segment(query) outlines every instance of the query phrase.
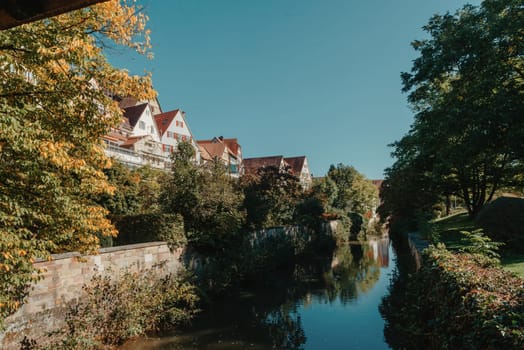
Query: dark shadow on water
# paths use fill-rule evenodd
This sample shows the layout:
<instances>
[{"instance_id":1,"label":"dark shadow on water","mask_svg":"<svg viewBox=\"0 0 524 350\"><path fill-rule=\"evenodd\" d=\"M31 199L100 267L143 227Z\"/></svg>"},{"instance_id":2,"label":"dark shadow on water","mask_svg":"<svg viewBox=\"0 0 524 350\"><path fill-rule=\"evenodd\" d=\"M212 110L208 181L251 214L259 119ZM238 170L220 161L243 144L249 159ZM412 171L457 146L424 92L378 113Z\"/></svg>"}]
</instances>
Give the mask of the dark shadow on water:
<instances>
[{"instance_id":1,"label":"dark shadow on water","mask_svg":"<svg viewBox=\"0 0 524 350\"><path fill-rule=\"evenodd\" d=\"M381 267L389 263L389 242L383 240L373 244L350 244L337 248L331 257L298 263L267 275L261 275L255 282L245 288L236 296L214 302L206 311L194 319L190 327L162 336L157 339L141 339L128 344L122 349L157 350L202 349L277 349L290 350L312 348L307 346L309 337L318 336L305 334L303 309L317 306L330 307L337 312L358 300L360 296L368 293L379 280ZM340 329L332 330L344 333L345 324L340 324ZM327 313L323 317L332 317ZM378 315L380 323L382 329L382 321Z\"/></svg>"}]
</instances>

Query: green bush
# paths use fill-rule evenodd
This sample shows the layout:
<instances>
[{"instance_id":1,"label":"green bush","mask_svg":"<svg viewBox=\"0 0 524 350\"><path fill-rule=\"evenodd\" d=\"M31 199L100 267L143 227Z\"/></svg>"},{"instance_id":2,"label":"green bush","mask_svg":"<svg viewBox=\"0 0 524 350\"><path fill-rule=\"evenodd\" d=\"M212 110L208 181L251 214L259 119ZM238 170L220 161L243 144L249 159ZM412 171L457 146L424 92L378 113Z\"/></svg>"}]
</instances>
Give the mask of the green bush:
<instances>
[{"instance_id":1,"label":"green bush","mask_svg":"<svg viewBox=\"0 0 524 350\"><path fill-rule=\"evenodd\" d=\"M524 199L505 197L501 197L487 205L481 210L475 220L475 224L483 229L486 234L493 240L505 243L505 247L511 250L522 253L524 252Z\"/></svg>"},{"instance_id":2,"label":"green bush","mask_svg":"<svg viewBox=\"0 0 524 350\"><path fill-rule=\"evenodd\" d=\"M165 214L139 214L137 215L132 215L114 216L111 218L115 226L119 232L118 236L114 240L114 245L117 246L130 244L151 242L158 241L165 241L174 246L180 246L184 241L184 234L183 221L181 215Z\"/></svg>"},{"instance_id":3,"label":"green bush","mask_svg":"<svg viewBox=\"0 0 524 350\"><path fill-rule=\"evenodd\" d=\"M131 337L144 335L148 332L155 332L168 329L188 322L197 311L196 307L199 299L194 286L177 276L170 275L160 278L154 270L143 273L134 273L126 271L118 280L114 280L107 276L95 275L90 282L84 286L84 294L78 303L72 306L66 316L66 327L54 334L54 341L44 349L68 350L77 349L93 350L121 344Z\"/></svg>"},{"instance_id":4,"label":"green bush","mask_svg":"<svg viewBox=\"0 0 524 350\"><path fill-rule=\"evenodd\" d=\"M406 284L402 284L390 291L390 296L384 299L380 309L387 321L385 332L387 338L395 339L394 348L417 349L524 349L524 280L498 268L484 268L476 262L478 257L467 254L454 254L442 247L431 247L425 251L423 265L419 272L408 277Z\"/></svg>"}]
</instances>

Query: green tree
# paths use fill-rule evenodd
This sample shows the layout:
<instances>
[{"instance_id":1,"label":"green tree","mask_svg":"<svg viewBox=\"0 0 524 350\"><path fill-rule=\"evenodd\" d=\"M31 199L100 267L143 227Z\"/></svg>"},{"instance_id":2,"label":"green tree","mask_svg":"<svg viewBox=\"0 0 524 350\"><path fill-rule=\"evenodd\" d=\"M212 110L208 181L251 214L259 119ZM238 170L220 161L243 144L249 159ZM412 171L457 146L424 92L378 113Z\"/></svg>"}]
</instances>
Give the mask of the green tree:
<instances>
[{"instance_id":1,"label":"green tree","mask_svg":"<svg viewBox=\"0 0 524 350\"><path fill-rule=\"evenodd\" d=\"M336 183L328 177L322 177L322 178L314 180L313 185L311 191L314 196L320 200L325 210L325 211L331 212L333 207L336 199L338 195L338 189Z\"/></svg>"},{"instance_id":2,"label":"green tree","mask_svg":"<svg viewBox=\"0 0 524 350\"><path fill-rule=\"evenodd\" d=\"M408 99L416 114L409 136L415 143L413 158L426 158L430 161L424 169L438 194L445 196L455 194L462 198L471 216L475 216L485 203L491 200L498 188L515 184L515 175L521 171L523 155L522 138L524 131L522 112L524 108L523 82L524 18L521 0L486 0L478 7L467 5L455 14L435 15L424 28L430 35L430 39L414 41L412 45L421 54L414 62L411 73L402 73L403 90L410 93ZM397 153L403 152L403 148L397 148Z\"/></svg>"},{"instance_id":3,"label":"green tree","mask_svg":"<svg viewBox=\"0 0 524 350\"><path fill-rule=\"evenodd\" d=\"M248 179L244 179L244 192L245 196L244 203L247 213L247 221L248 225L257 228L294 224L295 211L301 197L302 191L298 178L293 175L287 170L283 171L276 167L272 166L259 168L255 177Z\"/></svg>"},{"instance_id":4,"label":"green tree","mask_svg":"<svg viewBox=\"0 0 524 350\"><path fill-rule=\"evenodd\" d=\"M194 164L194 150L190 143L183 142L178 145L177 151L173 153L173 161L171 177L166 182L162 192L161 199L165 211L169 213L177 213L183 215L186 237L190 245L197 250L209 253L217 253L231 248L239 238L246 214L241 210L243 199L242 193L233 179L228 176L224 165L219 162L201 166Z\"/></svg>"},{"instance_id":5,"label":"green tree","mask_svg":"<svg viewBox=\"0 0 524 350\"><path fill-rule=\"evenodd\" d=\"M353 167L339 163L337 166L331 165L327 175L327 177L335 183L337 190L337 194L333 202L334 207L347 213L354 212L363 215L367 214L373 210L378 203L378 190L372 182L366 178Z\"/></svg>"},{"instance_id":6,"label":"green tree","mask_svg":"<svg viewBox=\"0 0 524 350\"><path fill-rule=\"evenodd\" d=\"M123 215L135 213L137 212L140 205L139 192L139 186L140 178L131 170L117 161L113 161L111 167L104 170L109 183L114 187L114 191L111 193L101 193L96 199L96 201L114 215Z\"/></svg>"},{"instance_id":7,"label":"green tree","mask_svg":"<svg viewBox=\"0 0 524 350\"><path fill-rule=\"evenodd\" d=\"M103 54L102 44L128 47L145 53L149 46L149 34L144 28L147 18L134 7L118 1L111 1L94 6L0 32L0 296L0 321L18 308L35 276L32 263L37 258L47 258L51 253L78 250L84 252L96 251L99 244L97 235L111 236L117 233L107 218L107 211L93 200L98 194L113 192L102 170L111 164L105 156L101 137L120 120L122 113L117 104L105 92L110 91L146 98L154 96L149 77L131 77L126 70L117 69L109 64Z\"/></svg>"},{"instance_id":8,"label":"green tree","mask_svg":"<svg viewBox=\"0 0 524 350\"><path fill-rule=\"evenodd\" d=\"M433 205L439 201L438 191L433 180L431 171L432 157L425 155L421 156L417 143L413 135L409 134L392 145L395 149L392 153L392 157L397 158L396 162L389 168L385 170L385 180L382 185L380 195L382 202L378 209L379 214L382 220L389 220L390 222L411 221L415 224L415 219L420 215L430 213Z\"/></svg>"}]
</instances>

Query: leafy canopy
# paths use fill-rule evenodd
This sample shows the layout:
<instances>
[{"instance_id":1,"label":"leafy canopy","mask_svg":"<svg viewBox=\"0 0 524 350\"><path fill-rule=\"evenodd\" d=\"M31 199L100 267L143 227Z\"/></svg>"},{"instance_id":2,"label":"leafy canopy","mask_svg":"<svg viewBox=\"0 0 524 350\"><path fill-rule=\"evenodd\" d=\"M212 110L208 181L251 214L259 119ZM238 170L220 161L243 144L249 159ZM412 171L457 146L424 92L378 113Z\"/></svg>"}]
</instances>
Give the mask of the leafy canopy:
<instances>
[{"instance_id":1,"label":"leafy canopy","mask_svg":"<svg viewBox=\"0 0 524 350\"><path fill-rule=\"evenodd\" d=\"M389 184L399 184L412 172L423 180L413 182L403 189L411 193L432 193L438 196L458 195L465 204L471 216L475 216L485 203L491 200L498 189L515 184L519 178L515 176L522 172L524 124L521 113L524 109L524 12L521 0L485 0L479 7L466 5L454 14L434 15L423 29L431 35L428 39L414 41L412 45L421 54L414 62L410 73L402 73L403 91L409 93L408 100L416 114L412 128L403 139L393 144L397 161L388 172ZM394 197L383 198L395 201Z\"/></svg>"},{"instance_id":2,"label":"leafy canopy","mask_svg":"<svg viewBox=\"0 0 524 350\"><path fill-rule=\"evenodd\" d=\"M184 227L187 240L190 246L198 251L212 254L225 251L235 245L240 237L240 231L245 219L245 215L241 207L243 199L243 194L233 180L228 176L225 166L219 161L209 164L197 165L194 161L194 148L189 142L181 142L172 156L173 160L171 176L164 184L160 200L165 212L180 214L184 220Z\"/></svg>"},{"instance_id":3,"label":"leafy canopy","mask_svg":"<svg viewBox=\"0 0 524 350\"><path fill-rule=\"evenodd\" d=\"M147 18L132 1L109 1L97 5L0 32L0 284L0 320L17 309L26 293L26 287L34 279L32 263L36 258L46 258L52 253L76 250L83 252L94 252L98 246L97 234L104 236L116 235L116 231L106 217L107 211L93 201L93 197L113 191L102 171L111 164L104 154L101 137L121 120L122 112L110 96L109 92L146 98L154 96L149 76L143 77L130 76L126 70L117 69L109 64L102 50L108 45L128 47L142 53L149 51L149 33L145 28Z\"/></svg>"}]
</instances>

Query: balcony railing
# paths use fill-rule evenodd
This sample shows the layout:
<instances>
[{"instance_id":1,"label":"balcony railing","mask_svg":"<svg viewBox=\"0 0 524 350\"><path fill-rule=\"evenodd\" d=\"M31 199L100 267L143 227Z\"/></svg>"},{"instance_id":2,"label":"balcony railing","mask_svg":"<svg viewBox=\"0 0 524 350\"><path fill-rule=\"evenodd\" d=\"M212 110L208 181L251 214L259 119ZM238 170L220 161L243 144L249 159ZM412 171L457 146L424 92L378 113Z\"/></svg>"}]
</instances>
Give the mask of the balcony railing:
<instances>
[{"instance_id":1,"label":"balcony railing","mask_svg":"<svg viewBox=\"0 0 524 350\"><path fill-rule=\"evenodd\" d=\"M146 165L150 165L151 167L163 169L169 168L171 161L169 157L164 156L160 156L148 153L149 154L144 154L123 148L112 142L105 140L104 141L106 145L105 152L108 157L114 158L128 166L134 168Z\"/></svg>"}]
</instances>

